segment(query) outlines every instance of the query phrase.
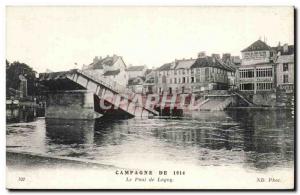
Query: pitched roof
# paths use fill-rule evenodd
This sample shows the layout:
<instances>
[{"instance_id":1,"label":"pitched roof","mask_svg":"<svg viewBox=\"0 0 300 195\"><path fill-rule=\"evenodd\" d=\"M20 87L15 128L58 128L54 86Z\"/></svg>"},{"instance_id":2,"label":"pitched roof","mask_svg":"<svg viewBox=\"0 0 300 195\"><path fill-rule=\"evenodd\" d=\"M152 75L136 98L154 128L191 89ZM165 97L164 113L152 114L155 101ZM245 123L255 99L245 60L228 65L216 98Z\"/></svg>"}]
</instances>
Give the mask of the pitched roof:
<instances>
[{"instance_id":1,"label":"pitched roof","mask_svg":"<svg viewBox=\"0 0 300 195\"><path fill-rule=\"evenodd\" d=\"M88 69L103 69L103 65L101 61L97 61L96 63L91 63L88 67Z\"/></svg>"},{"instance_id":2,"label":"pitched roof","mask_svg":"<svg viewBox=\"0 0 300 195\"><path fill-rule=\"evenodd\" d=\"M283 46L271 47L278 52L280 52L280 55L290 55L294 54L294 45L288 45L288 50L286 51L284 51L284 46Z\"/></svg>"},{"instance_id":3,"label":"pitched roof","mask_svg":"<svg viewBox=\"0 0 300 195\"><path fill-rule=\"evenodd\" d=\"M120 73L120 69L117 70L107 71L102 75L105 76L112 76L116 75Z\"/></svg>"},{"instance_id":4,"label":"pitched roof","mask_svg":"<svg viewBox=\"0 0 300 195\"><path fill-rule=\"evenodd\" d=\"M203 58L198 58L195 62L191 67L192 68L197 68L208 67L212 67L221 69L229 71L233 71L232 68L229 67L221 62L217 59L209 56L207 56Z\"/></svg>"},{"instance_id":5,"label":"pitched roof","mask_svg":"<svg viewBox=\"0 0 300 195\"><path fill-rule=\"evenodd\" d=\"M109 66L113 66L117 60L118 60L120 56L114 55L112 56L108 56L102 59L100 59L96 62L91 63L88 67L88 69L103 69L103 65Z\"/></svg>"},{"instance_id":6,"label":"pitched roof","mask_svg":"<svg viewBox=\"0 0 300 195\"><path fill-rule=\"evenodd\" d=\"M269 46L264 42L260 40L257 40L248 47L243 50L242 51L242 52L255 51L269 50L272 48Z\"/></svg>"},{"instance_id":7,"label":"pitched roof","mask_svg":"<svg viewBox=\"0 0 300 195\"><path fill-rule=\"evenodd\" d=\"M281 55L277 58L276 63L294 63L294 55Z\"/></svg>"},{"instance_id":8,"label":"pitched roof","mask_svg":"<svg viewBox=\"0 0 300 195\"><path fill-rule=\"evenodd\" d=\"M189 59L185 60L176 60L175 63L175 69L188 69L194 64L196 60L194 59Z\"/></svg>"},{"instance_id":9,"label":"pitched roof","mask_svg":"<svg viewBox=\"0 0 300 195\"><path fill-rule=\"evenodd\" d=\"M127 71L142 71L147 67L143 65L141 66L131 66L127 68Z\"/></svg>"},{"instance_id":10,"label":"pitched roof","mask_svg":"<svg viewBox=\"0 0 300 195\"><path fill-rule=\"evenodd\" d=\"M147 75L152 72L152 69L148 69L145 71L145 75Z\"/></svg>"},{"instance_id":11,"label":"pitched roof","mask_svg":"<svg viewBox=\"0 0 300 195\"><path fill-rule=\"evenodd\" d=\"M141 77L137 76L139 77L131 78L128 80L128 85L138 85L143 84L144 80L145 82L145 77Z\"/></svg>"},{"instance_id":12,"label":"pitched roof","mask_svg":"<svg viewBox=\"0 0 300 195\"><path fill-rule=\"evenodd\" d=\"M171 69L173 64L171 63L167 63L163 65L156 69L157 70L161 71L164 70L170 70Z\"/></svg>"},{"instance_id":13,"label":"pitched roof","mask_svg":"<svg viewBox=\"0 0 300 195\"><path fill-rule=\"evenodd\" d=\"M154 77L149 77L151 78L147 78L145 81L145 83L154 83L155 80Z\"/></svg>"}]
</instances>

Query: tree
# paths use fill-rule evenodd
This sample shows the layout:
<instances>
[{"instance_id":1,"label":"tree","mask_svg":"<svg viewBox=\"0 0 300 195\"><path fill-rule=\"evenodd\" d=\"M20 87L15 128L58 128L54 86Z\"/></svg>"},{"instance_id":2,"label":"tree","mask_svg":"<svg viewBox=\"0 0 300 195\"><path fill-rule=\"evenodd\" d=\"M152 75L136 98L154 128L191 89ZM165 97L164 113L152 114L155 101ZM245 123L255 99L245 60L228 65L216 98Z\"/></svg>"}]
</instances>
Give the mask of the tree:
<instances>
[{"instance_id":1,"label":"tree","mask_svg":"<svg viewBox=\"0 0 300 195\"><path fill-rule=\"evenodd\" d=\"M20 80L19 76L22 75L27 79L27 91L29 96L31 96L35 95L36 77L36 71L34 71L31 67L24 63L21 63L17 61L10 63L6 60L6 88L7 94L6 92L7 96L10 90L9 89L11 88L15 90L19 90L20 88Z\"/></svg>"}]
</instances>

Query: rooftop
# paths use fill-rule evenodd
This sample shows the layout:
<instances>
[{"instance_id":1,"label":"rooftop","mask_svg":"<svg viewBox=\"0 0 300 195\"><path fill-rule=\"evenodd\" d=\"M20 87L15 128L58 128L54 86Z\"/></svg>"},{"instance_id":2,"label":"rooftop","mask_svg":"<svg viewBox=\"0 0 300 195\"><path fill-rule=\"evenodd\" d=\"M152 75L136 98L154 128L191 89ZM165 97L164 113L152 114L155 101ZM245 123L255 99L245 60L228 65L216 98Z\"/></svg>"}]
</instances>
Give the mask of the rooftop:
<instances>
[{"instance_id":1,"label":"rooftop","mask_svg":"<svg viewBox=\"0 0 300 195\"><path fill-rule=\"evenodd\" d=\"M198 58L195 63L190 67L193 68L197 68L208 67L212 67L221 69L229 71L233 71L234 70L230 67L221 62L220 60L209 56L207 56L203 58Z\"/></svg>"},{"instance_id":2,"label":"rooftop","mask_svg":"<svg viewBox=\"0 0 300 195\"><path fill-rule=\"evenodd\" d=\"M142 71L147 67L143 65L141 66L131 66L127 68L127 71Z\"/></svg>"},{"instance_id":3,"label":"rooftop","mask_svg":"<svg viewBox=\"0 0 300 195\"><path fill-rule=\"evenodd\" d=\"M175 69L187 69L191 68L191 66L195 63L196 59L184 59L182 60L176 60L175 63Z\"/></svg>"},{"instance_id":4,"label":"rooftop","mask_svg":"<svg viewBox=\"0 0 300 195\"><path fill-rule=\"evenodd\" d=\"M171 70L169 69L173 68L173 64L171 63L167 63L163 65L156 69L157 70L161 71L166 70Z\"/></svg>"},{"instance_id":5,"label":"rooftop","mask_svg":"<svg viewBox=\"0 0 300 195\"><path fill-rule=\"evenodd\" d=\"M294 54L294 45L285 45L287 46L287 50L285 52L284 47L286 46L282 46L272 47L272 48L278 52L280 52L281 55L290 55Z\"/></svg>"},{"instance_id":6,"label":"rooftop","mask_svg":"<svg viewBox=\"0 0 300 195\"><path fill-rule=\"evenodd\" d=\"M139 77L131 78L128 80L128 85L138 85L142 84L145 80L145 77L143 77L137 76Z\"/></svg>"},{"instance_id":7,"label":"rooftop","mask_svg":"<svg viewBox=\"0 0 300 195\"><path fill-rule=\"evenodd\" d=\"M90 69L103 69L103 65L109 66L113 66L115 63L120 57L121 56L114 55L112 56L108 56L102 59L102 58L95 60L97 61L92 63L87 67Z\"/></svg>"},{"instance_id":8,"label":"rooftop","mask_svg":"<svg viewBox=\"0 0 300 195\"><path fill-rule=\"evenodd\" d=\"M272 48L264 42L260 40L257 40L248 47L241 51L243 52L254 51L258 51L269 50Z\"/></svg>"},{"instance_id":9,"label":"rooftop","mask_svg":"<svg viewBox=\"0 0 300 195\"><path fill-rule=\"evenodd\" d=\"M116 75L120 73L120 69L117 70L107 71L102 75L105 76L112 76Z\"/></svg>"}]
</instances>

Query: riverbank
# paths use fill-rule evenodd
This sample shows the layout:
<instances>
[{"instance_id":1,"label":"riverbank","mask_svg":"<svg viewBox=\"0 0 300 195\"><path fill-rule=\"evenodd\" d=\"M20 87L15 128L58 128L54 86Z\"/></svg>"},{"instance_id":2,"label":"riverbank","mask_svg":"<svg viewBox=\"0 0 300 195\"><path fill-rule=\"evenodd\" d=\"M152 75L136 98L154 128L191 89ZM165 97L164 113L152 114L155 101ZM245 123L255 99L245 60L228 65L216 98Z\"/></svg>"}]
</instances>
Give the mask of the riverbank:
<instances>
[{"instance_id":1,"label":"riverbank","mask_svg":"<svg viewBox=\"0 0 300 195\"><path fill-rule=\"evenodd\" d=\"M146 189L238 189L293 189L294 185L294 173L291 168L271 169L264 171L245 170L242 166L193 166L189 164L182 166L175 167L169 166L157 166L150 168L146 166L141 170L148 170L154 174L148 175L130 175L116 174L122 169L114 168L104 168L103 165L97 164L78 161L62 157L57 158L36 154L34 155L29 153L8 151L7 156L8 163L6 175L6 187L9 189ZM257 178L261 178L266 177L266 175L270 177L267 182L257 182ZM173 175L174 170L180 170L186 173L183 175ZM20 163L27 166L18 169L12 166L20 165ZM36 165L43 165L44 167L37 168L31 167L32 163ZM164 170L167 175L160 175L159 171ZM273 177L279 182L269 182ZM230 175L225 181L223 175ZM53 166L44 166L50 163ZM138 170L134 168L125 170ZM65 165L72 165L70 168ZM56 164L54 167L52 163Z\"/></svg>"},{"instance_id":2,"label":"riverbank","mask_svg":"<svg viewBox=\"0 0 300 195\"><path fill-rule=\"evenodd\" d=\"M276 110L274 111L279 110L292 110L295 108L293 107L277 107L279 106L270 107L254 106L251 106L247 107L229 107L225 109L230 110Z\"/></svg>"},{"instance_id":3,"label":"riverbank","mask_svg":"<svg viewBox=\"0 0 300 195\"><path fill-rule=\"evenodd\" d=\"M53 156L44 154L40 154L28 152L8 150L6 152L6 164L8 168L17 169L25 169L48 168L69 168L92 169L113 169L118 168L114 166L102 164L90 161L73 158L69 157L65 157Z\"/></svg>"}]
</instances>

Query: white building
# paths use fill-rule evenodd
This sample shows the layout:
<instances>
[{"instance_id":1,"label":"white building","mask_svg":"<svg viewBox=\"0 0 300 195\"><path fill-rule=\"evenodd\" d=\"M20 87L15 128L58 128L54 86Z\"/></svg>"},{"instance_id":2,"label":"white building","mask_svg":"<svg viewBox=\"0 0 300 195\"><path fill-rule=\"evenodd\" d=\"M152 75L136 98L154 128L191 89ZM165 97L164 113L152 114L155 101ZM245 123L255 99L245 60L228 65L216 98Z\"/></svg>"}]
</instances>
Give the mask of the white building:
<instances>
[{"instance_id":1,"label":"white building","mask_svg":"<svg viewBox=\"0 0 300 195\"><path fill-rule=\"evenodd\" d=\"M229 76L232 76L234 79L234 74L235 70L233 68L226 65L215 55L211 56L206 56L204 52L200 52L197 59L188 59L176 60L173 62L165 64L158 68L156 72L157 93L162 93L166 92L171 94L174 93L193 93L201 91L210 90L219 90L228 89L229 85Z\"/></svg>"},{"instance_id":2,"label":"white building","mask_svg":"<svg viewBox=\"0 0 300 195\"><path fill-rule=\"evenodd\" d=\"M144 76L147 69L148 68L144 65L140 66L129 66L127 69L128 74L129 78L143 77Z\"/></svg>"},{"instance_id":3,"label":"white building","mask_svg":"<svg viewBox=\"0 0 300 195\"><path fill-rule=\"evenodd\" d=\"M272 91L275 86L275 68L274 59L276 55L276 51L269 46L265 42L258 40L252 44L248 47L242 51L242 61L241 65L239 69L239 89L242 91L247 91L255 94L261 91Z\"/></svg>"},{"instance_id":4,"label":"white building","mask_svg":"<svg viewBox=\"0 0 300 195\"><path fill-rule=\"evenodd\" d=\"M285 44L282 46L278 46L277 48L278 56L276 60L277 84L277 87L288 92L293 92L294 88L294 46L292 45Z\"/></svg>"},{"instance_id":5,"label":"white building","mask_svg":"<svg viewBox=\"0 0 300 195\"><path fill-rule=\"evenodd\" d=\"M129 79L128 74L126 70L126 65L123 60L124 59L120 56L115 55L111 56L108 56L104 58L100 57L95 57L92 63L86 67L85 66L84 70L97 77L102 77L106 79L111 80L122 86L126 87Z\"/></svg>"}]
</instances>

